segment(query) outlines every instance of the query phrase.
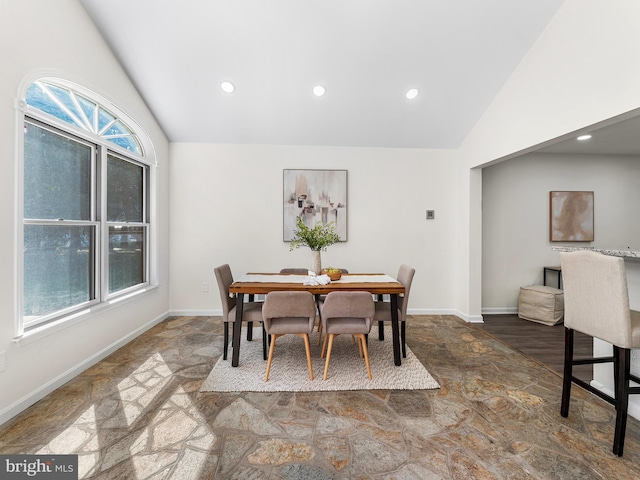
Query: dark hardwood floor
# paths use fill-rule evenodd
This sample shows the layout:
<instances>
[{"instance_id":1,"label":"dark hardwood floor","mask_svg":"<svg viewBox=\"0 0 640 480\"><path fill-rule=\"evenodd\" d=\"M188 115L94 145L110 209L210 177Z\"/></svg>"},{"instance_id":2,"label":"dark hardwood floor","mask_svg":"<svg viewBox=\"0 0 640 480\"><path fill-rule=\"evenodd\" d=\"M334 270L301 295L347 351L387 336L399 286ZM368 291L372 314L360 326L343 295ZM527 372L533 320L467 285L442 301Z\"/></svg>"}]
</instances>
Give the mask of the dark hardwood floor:
<instances>
[{"instance_id":1,"label":"dark hardwood floor","mask_svg":"<svg viewBox=\"0 0 640 480\"><path fill-rule=\"evenodd\" d=\"M484 323L477 326L497 339L528 356L539 361L562 375L564 355L564 327L562 323L554 326L549 326L521 319L515 314L512 315L483 315ZM575 332L574 353L574 358L584 358L593 355L593 343L592 338L579 332ZM586 381L592 380L593 367L589 365L574 366L574 375Z\"/></svg>"}]
</instances>

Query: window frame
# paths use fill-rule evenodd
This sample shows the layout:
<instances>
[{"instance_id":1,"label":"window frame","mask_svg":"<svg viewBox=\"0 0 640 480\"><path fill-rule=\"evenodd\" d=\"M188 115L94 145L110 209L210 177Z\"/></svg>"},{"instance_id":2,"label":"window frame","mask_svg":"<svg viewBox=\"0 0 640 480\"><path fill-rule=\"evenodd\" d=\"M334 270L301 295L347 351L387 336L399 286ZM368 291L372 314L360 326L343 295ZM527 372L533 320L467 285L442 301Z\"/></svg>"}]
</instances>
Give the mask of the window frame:
<instances>
[{"instance_id":1,"label":"window frame","mask_svg":"<svg viewBox=\"0 0 640 480\"><path fill-rule=\"evenodd\" d=\"M29 337L40 337L74 324L97 312L157 287L155 204L154 197L157 182L155 151L149 137L139 125L117 107L101 96L83 87L63 79L50 77L37 77L25 82L16 103L16 245L15 276L16 280L15 333L14 341L21 343ZM62 309L32 321L24 316L24 227L28 224L80 225L93 227L95 250L91 268L95 299ZM91 172L91 221L66 221L31 219L24 219L24 148L25 140L24 129L25 121L92 147L93 153ZM86 130L26 103L26 94L30 86L37 81L43 81L72 91L88 99L104 110L114 115L135 135L143 154L138 154L102 136L98 133ZM143 175L143 222L107 222L107 160L109 155L142 167ZM141 226L145 230L143 260L143 282L109 294L109 227L116 224L131 226Z\"/></svg>"},{"instance_id":2,"label":"window frame","mask_svg":"<svg viewBox=\"0 0 640 480\"><path fill-rule=\"evenodd\" d=\"M150 260L149 256L150 226L149 218L150 214L149 205L149 197L150 167L118 153L110 149L104 149L101 153L103 157L101 163L104 169L102 187L105 194L103 198L107 200L107 194L108 188L107 183L108 179L107 175L108 159L109 154L121 160L127 161L143 167L143 189L142 194L143 208L143 218L141 222L118 222L109 220L107 212L108 202L103 202L103 208L101 215L104 220L104 227L102 233L102 241L105 247L100 251L106 257L101 262L105 266L102 277L102 288L105 298L110 299L129 294L145 285L149 284L150 273L149 269L150 265ZM119 226L117 225L132 227L139 226L145 228L145 251L143 257L143 261L146 281L141 284L135 285L118 291L113 293L109 293L109 264L108 260L109 252L109 230L111 226Z\"/></svg>"}]
</instances>

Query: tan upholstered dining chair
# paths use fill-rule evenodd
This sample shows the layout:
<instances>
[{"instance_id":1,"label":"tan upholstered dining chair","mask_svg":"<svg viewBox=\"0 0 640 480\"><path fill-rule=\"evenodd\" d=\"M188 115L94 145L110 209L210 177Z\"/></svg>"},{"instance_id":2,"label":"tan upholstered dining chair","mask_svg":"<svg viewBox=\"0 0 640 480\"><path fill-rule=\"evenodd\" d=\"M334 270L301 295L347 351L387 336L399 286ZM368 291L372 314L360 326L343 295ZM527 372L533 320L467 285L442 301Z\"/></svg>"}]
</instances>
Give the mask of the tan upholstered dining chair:
<instances>
[{"instance_id":1,"label":"tan upholstered dining chair","mask_svg":"<svg viewBox=\"0 0 640 480\"><path fill-rule=\"evenodd\" d=\"M563 280L564 298L565 354L561 411L561 416L568 417L572 382L595 394L615 407L616 414L613 450L614 455L622 456L625 436L629 394L640 394L640 387L629 387L630 379L640 384L640 379L630 373L630 350L640 348L640 312L630 310L626 274L624 260L619 257L614 257L591 251L560 252ZM602 363L613 362L614 384L614 397L609 395L573 375L572 365ZM573 359L574 330L610 343L613 347L613 355L608 357Z\"/></svg>"},{"instance_id":2,"label":"tan upholstered dining chair","mask_svg":"<svg viewBox=\"0 0 640 480\"><path fill-rule=\"evenodd\" d=\"M360 356L364 355L368 378L372 378L366 337L370 331L375 311L373 298L369 292L345 291L341 292L335 291L329 293L322 303L321 312L322 327L324 332L324 339L321 356L324 357L326 351L326 359L323 380L327 379L330 357L335 337L341 334L346 334L355 336L358 342Z\"/></svg>"},{"instance_id":3,"label":"tan upholstered dining chair","mask_svg":"<svg viewBox=\"0 0 640 480\"><path fill-rule=\"evenodd\" d=\"M233 282L233 276L229 265L225 264L214 268L214 271L218 285L223 312L222 318L224 329L224 335L223 360L227 359L229 339L229 323L233 323L235 329L236 305L237 301L235 296L230 296L229 292L229 288ZM262 302L244 302L242 311L243 313L242 320L248 324L247 339L252 340L249 332L253 327L253 322L262 323ZM262 328L263 333L262 337L263 345L263 356L266 360L266 334Z\"/></svg>"},{"instance_id":4,"label":"tan upholstered dining chair","mask_svg":"<svg viewBox=\"0 0 640 480\"><path fill-rule=\"evenodd\" d=\"M405 294L398 296L398 318L401 328L400 332L403 358L406 357L406 331L407 309L412 282L415 273L415 269L406 265L402 264L399 268L397 279L405 288ZM375 302L375 312L374 321L378 321L378 332L379 340L384 340L384 322L391 322L391 311L390 302L382 301Z\"/></svg>"},{"instance_id":5,"label":"tan upholstered dining chair","mask_svg":"<svg viewBox=\"0 0 640 480\"><path fill-rule=\"evenodd\" d=\"M310 292L302 291L274 291L267 294L262 311L264 329L270 336L271 340L265 377L268 382L276 341L280 336L291 334L301 336L304 340L310 380L314 380L310 348L309 335L313 330L315 322L316 308L313 296Z\"/></svg>"}]
</instances>

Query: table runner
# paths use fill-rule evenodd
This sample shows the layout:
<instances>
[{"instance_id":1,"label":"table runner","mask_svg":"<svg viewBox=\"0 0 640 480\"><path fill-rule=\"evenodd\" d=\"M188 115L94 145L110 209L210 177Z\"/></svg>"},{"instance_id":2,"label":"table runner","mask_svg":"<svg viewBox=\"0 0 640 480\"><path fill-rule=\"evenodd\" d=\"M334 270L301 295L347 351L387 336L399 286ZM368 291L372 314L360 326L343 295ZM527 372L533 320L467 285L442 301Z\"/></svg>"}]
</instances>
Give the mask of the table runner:
<instances>
[{"instance_id":1,"label":"table runner","mask_svg":"<svg viewBox=\"0 0 640 480\"><path fill-rule=\"evenodd\" d=\"M235 282L242 283L261 283L265 282L270 283L303 283L307 275L303 275L255 274L245 274ZM330 283L387 283L396 282L397 280L386 274L374 274L372 275L344 275L338 280Z\"/></svg>"}]
</instances>

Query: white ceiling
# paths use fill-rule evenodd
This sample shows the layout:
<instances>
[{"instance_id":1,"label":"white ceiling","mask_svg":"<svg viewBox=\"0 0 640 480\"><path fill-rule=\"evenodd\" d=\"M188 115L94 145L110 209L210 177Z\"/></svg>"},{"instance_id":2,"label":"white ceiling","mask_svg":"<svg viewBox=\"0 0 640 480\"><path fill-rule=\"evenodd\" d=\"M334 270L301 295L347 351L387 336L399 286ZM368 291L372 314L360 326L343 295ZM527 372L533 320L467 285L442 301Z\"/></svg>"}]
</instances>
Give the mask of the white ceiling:
<instances>
[{"instance_id":1,"label":"white ceiling","mask_svg":"<svg viewBox=\"0 0 640 480\"><path fill-rule=\"evenodd\" d=\"M639 112L629 112L620 118L608 119L600 124L588 127L565 138L551 141L549 146L544 146L536 151L544 153L577 154L612 155L623 155L640 156L640 119ZM578 134L592 134L592 139L585 141L577 141Z\"/></svg>"},{"instance_id":2,"label":"white ceiling","mask_svg":"<svg viewBox=\"0 0 640 480\"><path fill-rule=\"evenodd\" d=\"M80 0L153 112L171 141L180 142L438 148L457 148L558 9L563 0L108 0ZM237 86L234 94L225 94L218 86L226 79ZM328 91L324 97L313 97L312 86L322 83ZM403 96L411 86L421 91L413 102Z\"/></svg>"}]
</instances>

